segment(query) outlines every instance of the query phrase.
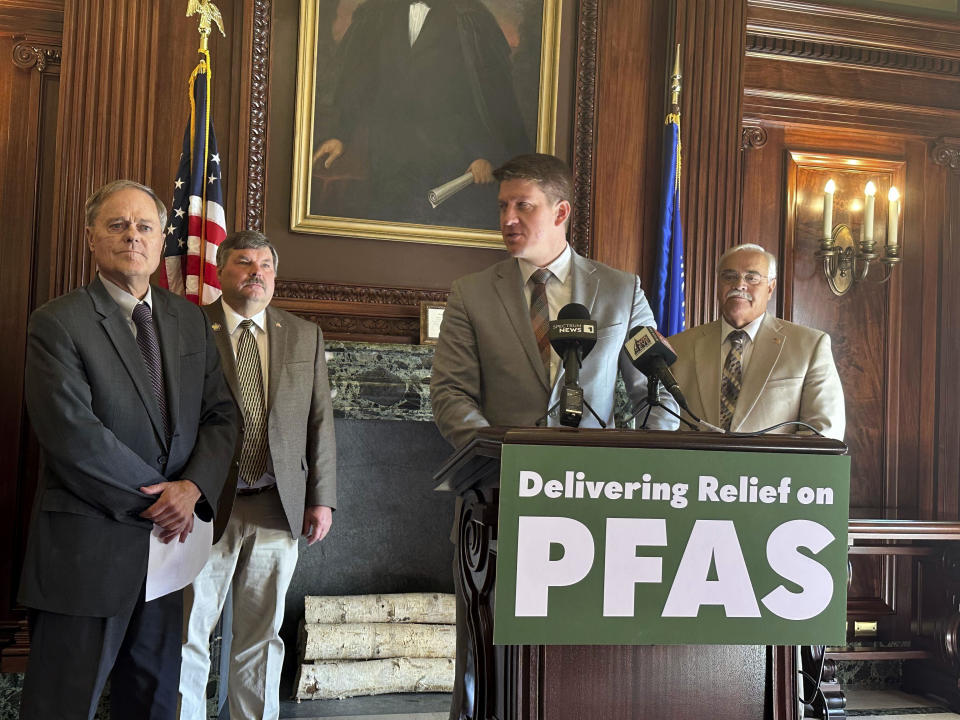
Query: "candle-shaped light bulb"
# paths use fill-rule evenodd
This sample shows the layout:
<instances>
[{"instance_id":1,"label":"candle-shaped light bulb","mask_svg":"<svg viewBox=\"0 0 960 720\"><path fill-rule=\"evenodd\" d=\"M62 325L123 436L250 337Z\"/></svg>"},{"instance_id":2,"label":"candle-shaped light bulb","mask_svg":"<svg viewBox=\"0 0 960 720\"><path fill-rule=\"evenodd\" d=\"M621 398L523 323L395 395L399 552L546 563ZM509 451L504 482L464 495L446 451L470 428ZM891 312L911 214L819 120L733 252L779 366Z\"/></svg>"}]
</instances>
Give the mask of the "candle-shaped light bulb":
<instances>
[{"instance_id":1,"label":"candle-shaped light bulb","mask_svg":"<svg viewBox=\"0 0 960 720\"><path fill-rule=\"evenodd\" d=\"M887 246L896 246L898 242L899 200L900 196L896 187L891 186L888 196L889 205L888 214Z\"/></svg>"},{"instance_id":2,"label":"candle-shaped light bulb","mask_svg":"<svg viewBox=\"0 0 960 720\"><path fill-rule=\"evenodd\" d=\"M865 203L863 233L863 242L871 245L874 241L874 217L876 186L872 181L868 181L865 188Z\"/></svg>"},{"instance_id":3,"label":"candle-shaped light bulb","mask_svg":"<svg viewBox=\"0 0 960 720\"><path fill-rule=\"evenodd\" d=\"M836 186L833 179L829 179L825 186L824 195L823 218L823 237L828 239L832 237L833 198Z\"/></svg>"}]
</instances>

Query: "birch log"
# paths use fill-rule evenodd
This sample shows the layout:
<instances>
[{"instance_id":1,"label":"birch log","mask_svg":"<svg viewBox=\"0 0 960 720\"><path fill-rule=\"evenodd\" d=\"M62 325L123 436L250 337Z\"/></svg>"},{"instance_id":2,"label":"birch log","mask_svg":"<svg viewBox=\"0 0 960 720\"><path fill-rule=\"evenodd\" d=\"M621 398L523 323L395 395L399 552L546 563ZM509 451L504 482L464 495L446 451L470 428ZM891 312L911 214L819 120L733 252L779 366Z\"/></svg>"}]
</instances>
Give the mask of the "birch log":
<instances>
[{"instance_id":1,"label":"birch log","mask_svg":"<svg viewBox=\"0 0 960 720\"><path fill-rule=\"evenodd\" d=\"M406 593L398 594L343 596L305 596L305 623L398 623L403 622L449 624L455 623L455 596L451 594L429 593Z\"/></svg>"},{"instance_id":2,"label":"birch log","mask_svg":"<svg viewBox=\"0 0 960 720\"><path fill-rule=\"evenodd\" d=\"M301 665L297 682L296 698L300 700L309 699L338 699L355 696L407 692L452 692L455 673L455 661L451 658L395 658L387 660L321 662Z\"/></svg>"},{"instance_id":3,"label":"birch log","mask_svg":"<svg viewBox=\"0 0 960 720\"><path fill-rule=\"evenodd\" d=\"M439 625L404 623L348 623L344 624L305 624L305 636L303 644L303 660L374 659L401 657L424 658L447 658L456 656L456 633L454 625Z\"/></svg>"}]
</instances>

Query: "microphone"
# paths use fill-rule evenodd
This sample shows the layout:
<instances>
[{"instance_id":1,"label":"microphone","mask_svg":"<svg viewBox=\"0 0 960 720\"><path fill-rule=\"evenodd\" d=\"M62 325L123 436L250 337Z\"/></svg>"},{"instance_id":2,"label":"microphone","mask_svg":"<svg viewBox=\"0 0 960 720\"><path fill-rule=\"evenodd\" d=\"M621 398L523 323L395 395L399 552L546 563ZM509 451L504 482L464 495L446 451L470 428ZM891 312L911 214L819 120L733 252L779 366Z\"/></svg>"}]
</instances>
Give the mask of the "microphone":
<instances>
[{"instance_id":1,"label":"microphone","mask_svg":"<svg viewBox=\"0 0 960 720\"><path fill-rule=\"evenodd\" d=\"M624 347L634 367L648 377L649 381L660 382L675 399L680 407L690 412L680 387L669 368L677 358L676 353L662 335L653 327L637 326L630 331Z\"/></svg>"},{"instance_id":2,"label":"microphone","mask_svg":"<svg viewBox=\"0 0 960 720\"><path fill-rule=\"evenodd\" d=\"M557 320L550 322L548 337L553 348L562 359L564 374L564 385L561 392L560 405L560 423L565 426L578 427L582 418L584 404L583 391L579 384L579 373L582 362L596 344L596 322L591 320L588 309L580 303L570 303L560 309Z\"/></svg>"}]
</instances>

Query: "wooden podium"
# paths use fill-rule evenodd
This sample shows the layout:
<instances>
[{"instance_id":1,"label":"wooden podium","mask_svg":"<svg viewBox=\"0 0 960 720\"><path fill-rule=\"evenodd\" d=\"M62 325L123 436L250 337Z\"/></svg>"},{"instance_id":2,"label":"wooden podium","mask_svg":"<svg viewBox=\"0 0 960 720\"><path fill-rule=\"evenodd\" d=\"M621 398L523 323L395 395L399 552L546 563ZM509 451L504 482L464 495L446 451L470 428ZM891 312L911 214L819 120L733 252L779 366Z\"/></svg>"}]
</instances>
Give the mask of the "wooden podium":
<instances>
[{"instance_id":1,"label":"wooden podium","mask_svg":"<svg viewBox=\"0 0 960 720\"><path fill-rule=\"evenodd\" d=\"M494 646L492 641L501 447L505 444L659 448L666 449L846 454L846 446L839 441L803 436L771 435L760 437L736 437L710 433L601 430L487 428L457 453L436 473L437 489L458 493L458 502L452 537L455 547L454 567L458 609L457 675L450 720L524 720L623 719L796 720L799 716L796 647L698 645L642 646Z\"/></svg>"}]
</instances>

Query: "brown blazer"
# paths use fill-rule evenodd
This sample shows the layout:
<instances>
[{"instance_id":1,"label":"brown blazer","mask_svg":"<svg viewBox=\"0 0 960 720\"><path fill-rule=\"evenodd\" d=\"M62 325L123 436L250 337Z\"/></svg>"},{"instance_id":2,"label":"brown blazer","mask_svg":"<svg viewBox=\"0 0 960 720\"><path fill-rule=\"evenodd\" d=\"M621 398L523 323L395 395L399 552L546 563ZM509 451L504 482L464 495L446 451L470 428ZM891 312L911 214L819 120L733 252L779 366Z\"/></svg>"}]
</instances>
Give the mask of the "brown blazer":
<instances>
[{"instance_id":1,"label":"brown blazer","mask_svg":"<svg viewBox=\"0 0 960 720\"><path fill-rule=\"evenodd\" d=\"M268 443L279 494L293 537L301 535L305 506L322 505L334 508L336 504L336 456L333 414L323 338L319 327L282 310L269 307L265 310L269 347L269 364L267 397ZM236 364L221 299L203 308L209 320L220 355L224 374L238 406L240 401ZM218 509L214 531L214 542L219 539L228 521L236 490L240 441Z\"/></svg>"}]
</instances>

